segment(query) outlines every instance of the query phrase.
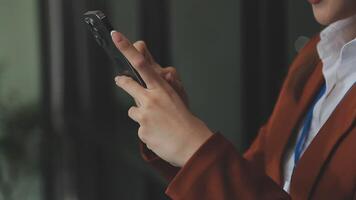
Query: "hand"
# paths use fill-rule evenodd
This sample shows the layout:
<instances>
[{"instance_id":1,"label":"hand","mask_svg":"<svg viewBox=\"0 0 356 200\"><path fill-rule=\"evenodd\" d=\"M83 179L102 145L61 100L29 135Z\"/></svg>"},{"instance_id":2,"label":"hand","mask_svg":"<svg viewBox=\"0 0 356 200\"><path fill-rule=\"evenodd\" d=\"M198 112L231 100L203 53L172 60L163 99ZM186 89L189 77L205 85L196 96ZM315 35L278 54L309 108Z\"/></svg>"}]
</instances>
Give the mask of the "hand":
<instances>
[{"instance_id":1,"label":"hand","mask_svg":"<svg viewBox=\"0 0 356 200\"><path fill-rule=\"evenodd\" d=\"M150 59L139 52L121 33L115 32L113 35L113 40L116 46L136 69L146 84L148 89L144 88L131 78L124 76L119 76L115 78L117 85L123 89L137 101L139 106L134 106L130 108L128 113L130 118L139 123L140 127L138 131L138 136L146 145L150 149L160 157L175 166L183 166L205 141L213 134L205 124L191 113L176 91L167 83L154 68L158 67Z\"/></svg>"},{"instance_id":2,"label":"hand","mask_svg":"<svg viewBox=\"0 0 356 200\"><path fill-rule=\"evenodd\" d=\"M174 67L170 66L163 68L157 63L151 54L147 47L147 46L144 41L138 41L133 44L133 45L137 50L137 51L143 55L148 63L163 79L167 81L170 85L178 94L182 99L185 104L189 107L189 103L187 94L184 88L176 69Z\"/></svg>"}]
</instances>

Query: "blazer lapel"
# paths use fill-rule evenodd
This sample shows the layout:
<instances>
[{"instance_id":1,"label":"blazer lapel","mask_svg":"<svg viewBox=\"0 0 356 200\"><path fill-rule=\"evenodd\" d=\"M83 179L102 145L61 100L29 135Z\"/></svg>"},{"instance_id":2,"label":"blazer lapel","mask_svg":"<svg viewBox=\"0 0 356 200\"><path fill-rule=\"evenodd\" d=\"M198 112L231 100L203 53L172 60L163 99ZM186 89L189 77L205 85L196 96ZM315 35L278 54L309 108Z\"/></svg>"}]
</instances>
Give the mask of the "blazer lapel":
<instances>
[{"instance_id":1,"label":"blazer lapel","mask_svg":"<svg viewBox=\"0 0 356 200\"><path fill-rule=\"evenodd\" d=\"M278 108L271 117L271 131L273 131L274 136L269 139L268 144L272 144L269 151L271 155L269 157L273 158L271 165L267 166L267 170L269 174L279 185L283 185L283 178L282 173L284 161L284 154L288 149L289 145L289 141L293 139L295 131L299 126L301 120L304 116L310 104L313 100L316 94L319 90L323 82L322 69L322 64L323 63L319 62L313 73L309 76L311 77L304 87L302 95L297 103L294 99L294 93L292 92L282 98L289 98L287 99L281 99L279 103Z\"/></svg>"},{"instance_id":2,"label":"blazer lapel","mask_svg":"<svg viewBox=\"0 0 356 200\"><path fill-rule=\"evenodd\" d=\"M339 104L312 142L309 148L305 152L300 161L292 177L291 190L291 196L297 199L306 199L310 198L319 178L323 172L323 166L326 165L329 159L332 155L334 151L355 125L356 111L356 87L354 85Z\"/></svg>"},{"instance_id":3,"label":"blazer lapel","mask_svg":"<svg viewBox=\"0 0 356 200\"><path fill-rule=\"evenodd\" d=\"M269 132L273 132L273 137L269 137L266 141L268 150L266 150L268 162L266 169L267 174L280 185L284 184L282 175L284 160L284 155L289 147L289 142L295 140L296 133L307 110L324 81L322 73L322 63L317 55L316 46L320 39L319 37L314 37L308 46L300 54L292 65L292 70L283 88L275 109L270 118L267 128ZM293 174L291 186L291 196L295 199L308 199L311 195L325 164L327 164L328 159L341 140L347 135L349 129L355 125L356 109L356 87L354 86L344 98L322 128L308 149L307 149L299 162L298 167ZM307 68L303 68L311 65L316 66L312 72Z\"/></svg>"}]
</instances>

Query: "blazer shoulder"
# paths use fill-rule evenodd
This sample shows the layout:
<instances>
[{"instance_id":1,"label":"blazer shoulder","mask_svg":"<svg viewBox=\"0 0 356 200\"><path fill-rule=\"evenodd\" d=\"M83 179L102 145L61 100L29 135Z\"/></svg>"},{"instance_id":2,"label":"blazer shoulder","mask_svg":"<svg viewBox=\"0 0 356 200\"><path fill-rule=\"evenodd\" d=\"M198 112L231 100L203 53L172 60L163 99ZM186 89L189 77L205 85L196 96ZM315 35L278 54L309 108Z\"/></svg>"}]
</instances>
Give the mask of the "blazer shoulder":
<instances>
[{"instance_id":1,"label":"blazer shoulder","mask_svg":"<svg viewBox=\"0 0 356 200\"><path fill-rule=\"evenodd\" d=\"M320 40L320 35L319 33L315 35L314 35L300 51L293 61L289 69L289 71L292 71L297 69L301 67L304 67L313 65L313 66L317 65L320 60L317 50L317 46Z\"/></svg>"},{"instance_id":2,"label":"blazer shoulder","mask_svg":"<svg viewBox=\"0 0 356 200\"><path fill-rule=\"evenodd\" d=\"M296 57L292 63L288 71L287 80L286 78L287 89L294 92L295 99L299 99L305 85L308 81L314 71L321 62L320 58L317 51L317 45L321 39L318 33L304 46L300 52Z\"/></svg>"}]
</instances>

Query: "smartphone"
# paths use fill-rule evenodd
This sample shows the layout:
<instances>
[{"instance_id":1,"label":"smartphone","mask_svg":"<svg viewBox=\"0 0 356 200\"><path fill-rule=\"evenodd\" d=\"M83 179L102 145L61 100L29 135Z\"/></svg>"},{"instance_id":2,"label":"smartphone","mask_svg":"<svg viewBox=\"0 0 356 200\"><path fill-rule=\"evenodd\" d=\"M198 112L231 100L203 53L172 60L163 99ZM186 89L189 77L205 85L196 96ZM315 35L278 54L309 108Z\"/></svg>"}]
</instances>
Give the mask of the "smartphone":
<instances>
[{"instance_id":1,"label":"smartphone","mask_svg":"<svg viewBox=\"0 0 356 200\"><path fill-rule=\"evenodd\" d=\"M102 11L98 10L94 11L89 11L84 14L84 20L97 43L101 46L112 59L114 63L116 69L115 71L120 75L125 75L131 77L141 85L146 88L146 85L141 77L124 55L119 51L112 40L111 33L114 30L107 17Z\"/></svg>"}]
</instances>

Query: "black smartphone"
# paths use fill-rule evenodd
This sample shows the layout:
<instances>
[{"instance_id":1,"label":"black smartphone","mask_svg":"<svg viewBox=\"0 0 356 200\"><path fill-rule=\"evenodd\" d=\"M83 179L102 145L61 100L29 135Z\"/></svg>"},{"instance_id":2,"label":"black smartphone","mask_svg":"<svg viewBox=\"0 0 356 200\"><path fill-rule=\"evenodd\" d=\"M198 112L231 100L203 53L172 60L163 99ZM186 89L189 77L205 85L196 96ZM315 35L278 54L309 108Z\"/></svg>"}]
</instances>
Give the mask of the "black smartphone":
<instances>
[{"instance_id":1,"label":"black smartphone","mask_svg":"<svg viewBox=\"0 0 356 200\"><path fill-rule=\"evenodd\" d=\"M124 55L117 49L113 41L112 42L111 32L114 30L107 17L102 11L98 10L94 11L89 11L84 14L84 21L88 26L97 43L103 48L112 59L116 67L116 72L120 75L124 75L132 77L136 81L144 87L146 87L146 85L141 77Z\"/></svg>"}]
</instances>

